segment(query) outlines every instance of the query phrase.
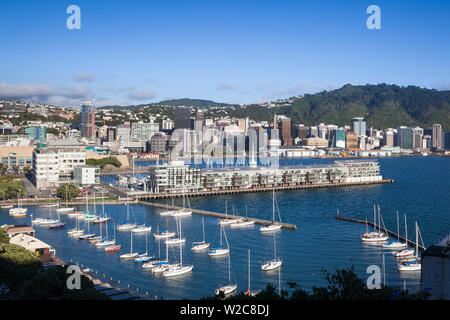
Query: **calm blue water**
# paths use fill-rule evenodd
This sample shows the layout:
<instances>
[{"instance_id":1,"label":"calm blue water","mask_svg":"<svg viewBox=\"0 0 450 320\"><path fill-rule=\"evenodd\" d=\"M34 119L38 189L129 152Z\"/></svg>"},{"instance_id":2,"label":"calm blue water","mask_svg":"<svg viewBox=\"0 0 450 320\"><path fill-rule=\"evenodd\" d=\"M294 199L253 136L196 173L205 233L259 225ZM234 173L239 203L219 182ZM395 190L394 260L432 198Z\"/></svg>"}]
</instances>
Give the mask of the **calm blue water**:
<instances>
[{"instance_id":1,"label":"calm blue water","mask_svg":"<svg viewBox=\"0 0 450 320\"><path fill-rule=\"evenodd\" d=\"M396 180L394 184L315 190L301 190L276 193L282 221L297 224L297 231L282 230L276 234L277 253L284 259L280 274L282 288L287 288L286 281L295 281L305 289L327 284L321 271L354 266L357 273L363 279L367 278L366 270L369 265L375 264L381 266L384 253L386 261L386 281L388 285L403 286L405 280L408 290L418 290L420 274L399 274L396 269L396 262L389 252L379 247L362 243L359 237L366 230L364 225L334 220L337 208L342 216L373 220L373 204L380 204L382 216L388 229L396 230L396 209L400 215L400 231L404 233L403 214L408 216L408 238L415 238L414 222L417 221L426 246L434 242L443 234L450 231L450 158L429 156L380 159L382 176ZM68 238L65 230L49 230L44 227L35 227L37 237L54 246L59 257L66 261L72 260L98 271L99 276L105 274L107 279L119 280L122 285L166 299L194 299L214 295L215 288L228 283L228 258L211 258L205 253L195 253L190 250L192 241L201 241L201 215L182 218L182 234L187 240L183 247L183 263L194 265L193 272L189 275L171 279L153 275L131 261L119 262L119 253L108 254L89 243ZM261 234L258 226L246 230L225 229L231 250L231 278L238 283L238 290L247 290L248 249L251 248L251 289L264 288L267 283L278 285L278 271L269 273L261 271L260 265L273 257L273 236ZM230 214L233 203L241 215L245 215L246 207L248 216L271 219L272 211L272 193L256 193L222 197L202 197L189 199L193 208L224 212L226 199ZM166 218L157 214L161 209L133 204L130 208L130 220L151 225L155 231L166 226ZM219 231L216 218L204 217L207 241L216 246L219 242ZM126 206L107 206L104 210L117 221L123 223L126 219ZM6 210L0 209L0 225L6 223L29 223L30 218L19 219L10 217ZM122 244L121 253L130 252L130 232L116 234L118 242ZM145 235L136 235L133 239L134 249L142 253L145 251ZM29 211L36 217L49 215L48 209L30 206ZM179 246L169 248L169 260L179 260ZM286 164L321 162L316 159L289 159ZM158 255L158 242L149 236L149 249ZM175 220L168 218L169 229L175 230ZM62 218L68 222L68 228L75 227L75 220ZM161 244L161 256L165 258L165 246ZM97 210L102 211L99 204ZM109 231L113 235L111 225Z\"/></svg>"}]
</instances>

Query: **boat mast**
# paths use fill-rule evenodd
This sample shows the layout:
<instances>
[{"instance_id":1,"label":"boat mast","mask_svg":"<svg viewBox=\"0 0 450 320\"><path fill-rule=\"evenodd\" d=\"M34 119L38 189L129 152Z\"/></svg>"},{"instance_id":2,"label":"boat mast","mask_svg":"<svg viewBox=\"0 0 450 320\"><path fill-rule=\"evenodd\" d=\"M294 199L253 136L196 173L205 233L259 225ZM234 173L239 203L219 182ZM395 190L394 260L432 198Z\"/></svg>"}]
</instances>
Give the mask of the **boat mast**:
<instances>
[{"instance_id":1,"label":"boat mast","mask_svg":"<svg viewBox=\"0 0 450 320\"><path fill-rule=\"evenodd\" d=\"M404 215L405 219L405 232L406 244L408 244L407 228L407 223L406 214Z\"/></svg>"},{"instance_id":2,"label":"boat mast","mask_svg":"<svg viewBox=\"0 0 450 320\"><path fill-rule=\"evenodd\" d=\"M204 223L204 219L202 216L202 225L203 237L203 241L205 244L205 236Z\"/></svg>"},{"instance_id":3,"label":"boat mast","mask_svg":"<svg viewBox=\"0 0 450 320\"><path fill-rule=\"evenodd\" d=\"M400 240L399 225L399 220L398 211L396 211L397 221L397 228L398 240Z\"/></svg>"},{"instance_id":4,"label":"boat mast","mask_svg":"<svg viewBox=\"0 0 450 320\"><path fill-rule=\"evenodd\" d=\"M250 294L250 249L248 249L248 262L249 260L248 265L248 291Z\"/></svg>"}]
</instances>

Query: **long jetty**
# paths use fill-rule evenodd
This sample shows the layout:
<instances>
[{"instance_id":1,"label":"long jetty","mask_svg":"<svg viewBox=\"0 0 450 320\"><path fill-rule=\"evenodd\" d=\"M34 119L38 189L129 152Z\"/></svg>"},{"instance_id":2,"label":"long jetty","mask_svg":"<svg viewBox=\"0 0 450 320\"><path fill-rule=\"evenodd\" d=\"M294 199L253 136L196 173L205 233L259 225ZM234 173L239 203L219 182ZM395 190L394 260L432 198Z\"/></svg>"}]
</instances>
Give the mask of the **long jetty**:
<instances>
[{"instance_id":1,"label":"long jetty","mask_svg":"<svg viewBox=\"0 0 450 320\"><path fill-rule=\"evenodd\" d=\"M190 208L190 210L194 213L209 216L216 217L222 219L239 219L241 218L253 221L257 224L262 225L267 225L273 223L271 221L260 219L249 217L245 217L234 215L227 215L223 213L214 212L210 211L203 210ZM183 209L183 207L147 201L138 201L139 204L156 207L162 208L166 208L172 210L179 210ZM285 223L281 223L283 229L297 230L297 226L293 224Z\"/></svg>"},{"instance_id":2,"label":"long jetty","mask_svg":"<svg viewBox=\"0 0 450 320\"><path fill-rule=\"evenodd\" d=\"M192 197L203 196L210 196L234 194L246 193L267 192L275 190L276 191L284 191L304 189L315 189L339 187L362 186L393 183L394 179L382 179L384 180L359 182L347 182L333 183L315 184L295 185L271 187L260 187L240 189L213 190L207 191L180 192L172 193L150 193L152 192L144 193L140 192L134 193L128 193L133 197L140 199L153 199L174 198L186 196ZM126 189L116 189L121 192L126 194Z\"/></svg>"},{"instance_id":3,"label":"long jetty","mask_svg":"<svg viewBox=\"0 0 450 320\"><path fill-rule=\"evenodd\" d=\"M372 222L365 220L343 217L339 215L336 215L334 219L344 221L362 224L366 224L376 229L380 228L381 227L377 225ZM405 238L392 231L388 230L383 227L380 229L383 229L388 235L407 243L409 245L415 248L416 244L415 242ZM419 250L425 251L423 250L427 249L422 245L418 245Z\"/></svg>"}]
</instances>

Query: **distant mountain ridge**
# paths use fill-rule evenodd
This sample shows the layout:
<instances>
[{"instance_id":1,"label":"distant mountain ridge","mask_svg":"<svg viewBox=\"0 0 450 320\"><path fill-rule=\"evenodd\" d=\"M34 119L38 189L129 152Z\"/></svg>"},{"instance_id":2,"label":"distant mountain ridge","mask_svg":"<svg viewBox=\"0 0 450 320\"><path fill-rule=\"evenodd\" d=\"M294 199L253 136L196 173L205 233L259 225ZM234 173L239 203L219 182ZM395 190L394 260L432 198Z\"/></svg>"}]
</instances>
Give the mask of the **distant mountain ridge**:
<instances>
[{"instance_id":1,"label":"distant mountain ridge","mask_svg":"<svg viewBox=\"0 0 450 320\"><path fill-rule=\"evenodd\" d=\"M293 97L288 99L292 101L289 105L282 105L273 107L257 104L251 104L241 108L236 104L219 103L209 100L182 98L162 101L144 105L160 105L202 107L215 107L219 106L230 107L227 111L230 116L238 118L248 117L255 120L272 122L275 114L284 115L291 118L293 124L316 125L320 123L333 124L341 126L350 124L353 117L363 117L368 127L372 126L379 129L394 128L401 125L411 126L430 127L435 123L441 124L444 130L450 130L450 91L441 91L413 86L402 87L383 83L376 85L354 85L348 84L338 89L311 94L306 94L302 97ZM127 106L119 109L128 109L140 106Z\"/></svg>"},{"instance_id":2,"label":"distant mountain ridge","mask_svg":"<svg viewBox=\"0 0 450 320\"><path fill-rule=\"evenodd\" d=\"M273 121L273 114L280 114L291 118L293 124L315 125L319 123L332 124L341 126L350 124L353 117L363 117L368 127L372 126L376 128L385 129L390 127L394 128L401 125L412 126L430 127L435 123L441 124L444 130L450 130L450 91L441 91L413 86L403 87L385 84L373 85L362 85L356 86L348 84L339 89L312 94L306 94L300 98L293 98L292 105L269 108L255 104L240 109L236 109L232 116L241 117L248 116L256 120L262 120Z\"/></svg>"}]
</instances>

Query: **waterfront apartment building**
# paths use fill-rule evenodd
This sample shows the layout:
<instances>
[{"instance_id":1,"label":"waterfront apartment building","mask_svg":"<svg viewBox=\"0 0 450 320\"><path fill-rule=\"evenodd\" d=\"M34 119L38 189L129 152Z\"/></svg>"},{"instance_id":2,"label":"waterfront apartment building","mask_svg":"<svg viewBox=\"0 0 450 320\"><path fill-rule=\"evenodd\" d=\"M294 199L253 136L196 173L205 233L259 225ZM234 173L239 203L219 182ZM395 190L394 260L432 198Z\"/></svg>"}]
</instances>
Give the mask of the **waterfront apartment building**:
<instances>
[{"instance_id":1,"label":"waterfront apartment building","mask_svg":"<svg viewBox=\"0 0 450 320\"><path fill-rule=\"evenodd\" d=\"M96 106L92 105L89 101L84 103L81 107L80 120L80 128L81 136L86 138L88 139L94 137L95 137L95 107Z\"/></svg>"},{"instance_id":2,"label":"waterfront apartment building","mask_svg":"<svg viewBox=\"0 0 450 320\"><path fill-rule=\"evenodd\" d=\"M165 193L199 191L202 187L200 169L191 168L185 165L183 161L172 161L167 164L157 165L151 167L149 176L150 180L150 188L156 193Z\"/></svg>"},{"instance_id":3,"label":"waterfront apartment building","mask_svg":"<svg viewBox=\"0 0 450 320\"><path fill-rule=\"evenodd\" d=\"M193 191L237 190L242 189L277 187L283 187L303 185L366 182L381 181L382 179L378 161L337 161L332 164L282 167L277 168L263 167L239 167L216 169L198 169L190 168L181 161L173 162L168 164L152 167L150 177L152 191L156 193L166 192L171 193Z\"/></svg>"},{"instance_id":4,"label":"waterfront apartment building","mask_svg":"<svg viewBox=\"0 0 450 320\"><path fill-rule=\"evenodd\" d=\"M85 151L78 148L46 148L44 149L35 149L33 153L32 170L33 181L37 188L51 188L58 187L60 184L65 183L72 182L73 171L75 167L85 165L86 155Z\"/></svg>"}]
</instances>

